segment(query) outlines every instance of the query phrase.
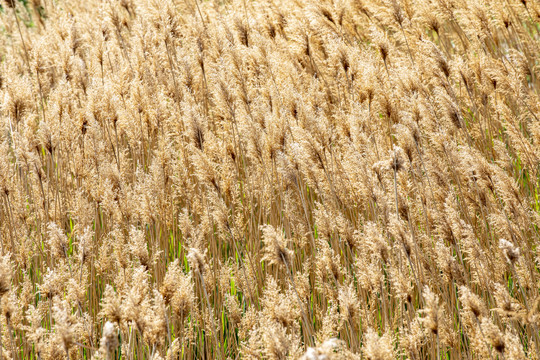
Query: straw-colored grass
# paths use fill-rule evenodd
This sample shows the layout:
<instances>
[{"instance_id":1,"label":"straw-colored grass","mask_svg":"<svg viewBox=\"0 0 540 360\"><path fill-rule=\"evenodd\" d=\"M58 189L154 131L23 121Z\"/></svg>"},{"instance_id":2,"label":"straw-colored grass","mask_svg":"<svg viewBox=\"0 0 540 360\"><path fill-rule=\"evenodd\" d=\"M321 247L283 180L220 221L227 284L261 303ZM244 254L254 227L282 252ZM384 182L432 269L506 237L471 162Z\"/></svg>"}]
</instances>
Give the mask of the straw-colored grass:
<instances>
[{"instance_id":1,"label":"straw-colored grass","mask_svg":"<svg viewBox=\"0 0 540 360\"><path fill-rule=\"evenodd\" d=\"M0 359L304 359L540 359L540 2L531 0L3 0L0 17Z\"/></svg>"}]
</instances>

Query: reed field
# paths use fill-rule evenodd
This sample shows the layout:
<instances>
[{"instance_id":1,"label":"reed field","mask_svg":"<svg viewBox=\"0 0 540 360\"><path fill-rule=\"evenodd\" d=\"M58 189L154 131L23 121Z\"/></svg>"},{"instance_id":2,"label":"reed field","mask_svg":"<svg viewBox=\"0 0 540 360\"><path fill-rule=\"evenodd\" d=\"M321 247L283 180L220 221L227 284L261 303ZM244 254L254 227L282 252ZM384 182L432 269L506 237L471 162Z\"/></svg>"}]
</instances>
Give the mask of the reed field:
<instances>
[{"instance_id":1,"label":"reed field","mask_svg":"<svg viewBox=\"0 0 540 360\"><path fill-rule=\"evenodd\" d=\"M540 359L540 0L1 0L0 23L0 360L53 359L219 359L379 360L388 359Z\"/></svg>"}]
</instances>

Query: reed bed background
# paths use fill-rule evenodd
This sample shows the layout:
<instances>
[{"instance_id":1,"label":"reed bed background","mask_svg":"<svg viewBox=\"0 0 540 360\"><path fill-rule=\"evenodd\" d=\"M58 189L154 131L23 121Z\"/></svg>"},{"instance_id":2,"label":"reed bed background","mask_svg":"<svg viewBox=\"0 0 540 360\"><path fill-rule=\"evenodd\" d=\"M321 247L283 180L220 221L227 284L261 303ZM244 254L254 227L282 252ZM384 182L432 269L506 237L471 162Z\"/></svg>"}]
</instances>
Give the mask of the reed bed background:
<instances>
[{"instance_id":1,"label":"reed bed background","mask_svg":"<svg viewBox=\"0 0 540 360\"><path fill-rule=\"evenodd\" d=\"M540 359L540 198L540 3L536 0L88 0L3 1L0 16L0 319L0 359L393 359Z\"/></svg>"}]
</instances>

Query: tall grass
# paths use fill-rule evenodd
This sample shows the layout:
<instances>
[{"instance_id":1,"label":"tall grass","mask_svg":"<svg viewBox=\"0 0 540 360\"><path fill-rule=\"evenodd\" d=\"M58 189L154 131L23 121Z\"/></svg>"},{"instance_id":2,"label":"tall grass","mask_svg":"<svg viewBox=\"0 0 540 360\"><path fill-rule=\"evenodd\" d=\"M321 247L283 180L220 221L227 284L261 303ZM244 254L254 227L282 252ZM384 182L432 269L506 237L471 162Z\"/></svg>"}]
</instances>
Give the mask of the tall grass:
<instances>
[{"instance_id":1,"label":"tall grass","mask_svg":"<svg viewBox=\"0 0 540 360\"><path fill-rule=\"evenodd\" d=\"M0 359L239 359L540 359L540 292L540 3L534 0L99 0L77 1L54 0L10 1L3 1L0 22Z\"/></svg>"}]
</instances>

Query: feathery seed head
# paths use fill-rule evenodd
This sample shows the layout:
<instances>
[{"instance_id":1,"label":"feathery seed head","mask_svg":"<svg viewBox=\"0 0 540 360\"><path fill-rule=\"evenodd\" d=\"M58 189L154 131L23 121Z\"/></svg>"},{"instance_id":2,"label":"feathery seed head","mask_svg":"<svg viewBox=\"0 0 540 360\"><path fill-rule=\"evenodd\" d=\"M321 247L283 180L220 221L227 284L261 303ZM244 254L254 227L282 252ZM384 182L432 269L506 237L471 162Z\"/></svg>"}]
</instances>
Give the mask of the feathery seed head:
<instances>
[{"instance_id":1,"label":"feathery seed head","mask_svg":"<svg viewBox=\"0 0 540 360\"><path fill-rule=\"evenodd\" d=\"M500 239L499 242L499 247L502 251L505 257L510 264L514 265L517 260L518 260L520 255L520 251L518 247L515 246L510 242L504 239Z\"/></svg>"},{"instance_id":2,"label":"feathery seed head","mask_svg":"<svg viewBox=\"0 0 540 360\"><path fill-rule=\"evenodd\" d=\"M287 248L287 241L281 232L278 232L274 226L270 225L262 225L261 227L263 234L264 250L264 254L263 260L267 260L271 264L284 264L290 268L292 264L293 251Z\"/></svg>"}]
</instances>

